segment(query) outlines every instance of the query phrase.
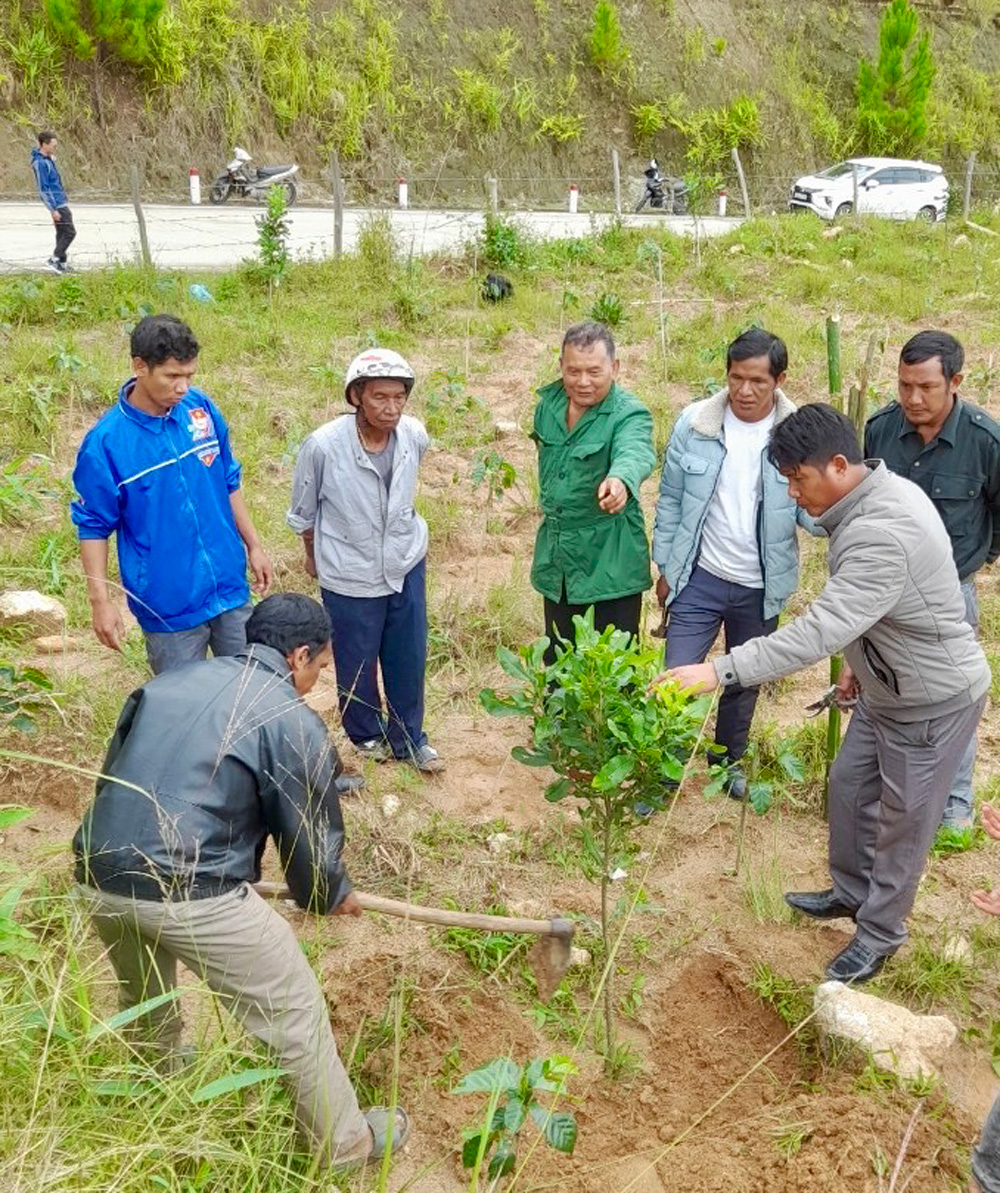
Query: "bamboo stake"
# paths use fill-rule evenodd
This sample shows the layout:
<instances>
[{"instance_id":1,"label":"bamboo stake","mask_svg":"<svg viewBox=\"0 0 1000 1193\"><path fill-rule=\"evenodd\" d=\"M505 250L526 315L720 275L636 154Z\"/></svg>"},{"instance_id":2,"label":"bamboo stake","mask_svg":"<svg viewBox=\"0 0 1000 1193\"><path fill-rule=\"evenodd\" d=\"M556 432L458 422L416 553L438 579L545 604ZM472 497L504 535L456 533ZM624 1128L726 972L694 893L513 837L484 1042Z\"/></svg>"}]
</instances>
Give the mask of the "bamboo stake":
<instances>
[{"instance_id":1,"label":"bamboo stake","mask_svg":"<svg viewBox=\"0 0 1000 1193\"><path fill-rule=\"evenodd\" d=\"M827 351L830 403L838 410L842 410L842 380L840 346L840 315L830 315L827 320ZM829 819L829 789L831 769L839 748L841 732L841 711L835 704L828 709L825 752L824 780L822 805L824 818ZM843 661L838 654L830 658L830 684L836 684L840 676Z\"/></svg>"}]
</instances>

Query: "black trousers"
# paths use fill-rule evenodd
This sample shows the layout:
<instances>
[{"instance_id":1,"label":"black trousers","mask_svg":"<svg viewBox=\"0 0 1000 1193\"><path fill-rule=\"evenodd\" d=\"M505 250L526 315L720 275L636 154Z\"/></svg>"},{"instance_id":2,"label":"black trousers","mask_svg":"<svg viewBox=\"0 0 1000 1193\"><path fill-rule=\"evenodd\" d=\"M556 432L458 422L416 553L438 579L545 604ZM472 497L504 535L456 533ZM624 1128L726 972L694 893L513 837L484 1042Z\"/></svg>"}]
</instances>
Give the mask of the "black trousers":
<instances>
[{"instance_id":1,"label":"black trousers","mask_svg":"<svg viewBox=\"0 0 1000 1193\"><path fill-rule=\"evenodd\" d=\"M634 594L609 600L593 602L595 629L599 632L612 625L638 639L643 593ZM553 601L546 597L544 601L545 632L552 641L546 655L546 663L554 662L556 639L563 638L573 642L575 638L575 628L572 621L574 615L583 615L589 606L567 602L564 584L561 601Z\"/></svg>"},{"instance_id":2,"label":"black trousers","mask_svg":"<svg viewBox=\"0 0 1000 1193\"><path fill-rule=\"evenodd\" d=\"M56 235L54 255L55 259L64 264L67 256L67 251L77 234L69 206L63 206L57 209L60 217L59 222L54 224Z\"/></svg>"}]
</instances>

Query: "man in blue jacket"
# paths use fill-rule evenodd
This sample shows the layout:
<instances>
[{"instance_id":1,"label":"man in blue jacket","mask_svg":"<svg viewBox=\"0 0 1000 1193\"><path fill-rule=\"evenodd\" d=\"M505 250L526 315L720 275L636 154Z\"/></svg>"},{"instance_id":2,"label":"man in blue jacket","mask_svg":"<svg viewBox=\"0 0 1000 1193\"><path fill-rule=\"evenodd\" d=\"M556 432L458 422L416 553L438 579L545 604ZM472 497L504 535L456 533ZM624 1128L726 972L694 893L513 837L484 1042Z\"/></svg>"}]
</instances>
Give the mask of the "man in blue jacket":
<instances>
[{"instance_id":1,"label":"man in blue jacket","mask_svg":"<svg viewBox=\"0 0 1000 1193\"><path fill-rule=\"evenodd\" d=\"M272 565L260 544L240 489L241 466L231 453L227 424L208 396L191 385L200 348L190 328L172 315L163 314L142 318L130 336L134 376L122 386L116 405L88 432L78 452L73 478L78 498L72 503L72 520L77 527L96 637L106 646L120 650L123 634L122 614L108 592L108 539L116 534L119 573L128 604L144 632L150 667L157 674L172 666L205 658L209 645L216 656L237 654L245 646L245 624L251 611L247 564L254 575L254 590L264 595L272 584Z\"/></svg>"},{"instance_id":2,"label":"man in blue jacket","mask_svg":"<svg viewBox=\"0 0 1000 1193\"><path fill-rule=\"evenodd\" d=\"M41 199L49 211L56 230L56 240L54 253L47 263L57 273L73 272L67 263L67 250L76 236L76 232L66 193L54 158L57 142L56 133L49 131L38 132L38 146L32 150L32 166Z\"/></svg>"},{"instance_id":3,"label":"man in blue jacket","mask_svg":"<svg viewBox=\"0 0 1000 1193\"><path fill-rule=\"evenodd\" d=\"M726 650L776 630L780 611L798 585L797 525L801 522L814 533L811 521L789 496L787 482L766 456L771 429L796 409L781 389L787 369L787 348L777 336L756 327L740 335L727 350L727 389L687 407L677 420L667 446L653 533L652 556L659 570L657 600L669 607L666 652L666 668L703 663L722 627L725 631ZM758 689L733 686L720 699L715 738L721 750L717 760L729 767L728 792L741 800L747 784L738 764L746 750Z\"/></svg>"}]
</instances>

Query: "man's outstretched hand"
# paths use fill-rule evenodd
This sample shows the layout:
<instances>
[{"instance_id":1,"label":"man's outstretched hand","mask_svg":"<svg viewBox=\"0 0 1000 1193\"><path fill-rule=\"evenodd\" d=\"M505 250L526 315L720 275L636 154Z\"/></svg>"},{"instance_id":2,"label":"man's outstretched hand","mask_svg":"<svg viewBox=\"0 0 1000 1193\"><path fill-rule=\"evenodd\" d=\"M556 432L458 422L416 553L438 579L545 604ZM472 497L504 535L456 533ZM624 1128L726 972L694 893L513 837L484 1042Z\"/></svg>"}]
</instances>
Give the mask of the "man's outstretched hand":
<instances>
[{"instance_id":1,"label":"man's outstretched hand","mask_svg":"<svg viewBox=\"0 0 1000 1193\"><path fill-rule=\"evenodd\" d=\"M612 514L620 512L628 502L628 490L624 483L617 477L609 476L601 484L598 489L597 497L600 508L605 512Z\"/></svg>"},{"instance_id":2,"label":"man's outstretched hand","mask_svg":"<svg viewBox=\"0 0 1000 1193\"><path fill-rule=\"evenodd\" d=\"M653 682L652 687L669 680L677 681L682 689L707 692L715 690L718 686L718 678L714 665L710 663L703 663L676 667L662 672Z\"/></svg>"},{"instance_id":3,"label":"man's outstretched hand","mask_svg":"<svg viewBox=\"0 0 1000 1193\"><path fill-rule=\"evenodd\" d=\"M346 915L360 918L363 914L363 910L357 898L356 894L352 891L334 908L331 914L336 915Z\"/></svg>"},{"instance_id":4,"label":"man's outstretched hand","mask_svg":"<svg viewBox=\"0 0 1000 1193\"><path fill-rule=\"evenodd\" d=\"M990 892L983 890L976 890L970 895L971 902L980 910L991 915L1000 916L1000 888Z\"/></svg>"},{"instance_id":5,"label":"man's outstretched hand","mask_svg":"<svg viewBox=\"0 0 1000 1193\"><path fill-rule=\"evenodd\" d=\"M981 813L981 820L982 826L988 835L995 840L1000 840L1000 812L991 805L983 805Z\"/></svg>"}]
</instances>

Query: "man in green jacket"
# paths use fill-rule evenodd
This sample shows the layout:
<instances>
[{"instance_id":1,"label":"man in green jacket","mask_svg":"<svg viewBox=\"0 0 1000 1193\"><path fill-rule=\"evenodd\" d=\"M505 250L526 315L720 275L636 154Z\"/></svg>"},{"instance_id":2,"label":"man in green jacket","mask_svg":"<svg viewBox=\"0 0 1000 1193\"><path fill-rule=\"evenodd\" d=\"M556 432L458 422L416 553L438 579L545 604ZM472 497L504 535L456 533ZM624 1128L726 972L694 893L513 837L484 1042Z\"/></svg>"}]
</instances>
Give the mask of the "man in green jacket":
<instances>
[{"instance_id":1,"label":"man in green jacket","mask_svg":"<svg viewBox=\"0 0 1000 1193\"><path fill-rule=\"evenodd\" d=\"M613 338L607 327L594 321L571 326L565 334L560 355L561 379L539 389L533 431L539 454L540 503L544 517L537 533L531 576L532 586L544 596L545 630L550 636L574 640L573 616L593 605L595 629L613 625L638 637L643 592L651 585L648 541L638 498L640 484L650 475L656 460L652 437L652 418L646 406L616 383L619 367Z\"/></svg>"}]
</instances>

